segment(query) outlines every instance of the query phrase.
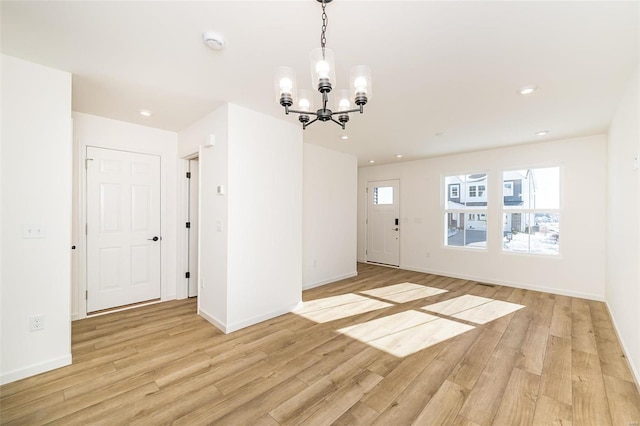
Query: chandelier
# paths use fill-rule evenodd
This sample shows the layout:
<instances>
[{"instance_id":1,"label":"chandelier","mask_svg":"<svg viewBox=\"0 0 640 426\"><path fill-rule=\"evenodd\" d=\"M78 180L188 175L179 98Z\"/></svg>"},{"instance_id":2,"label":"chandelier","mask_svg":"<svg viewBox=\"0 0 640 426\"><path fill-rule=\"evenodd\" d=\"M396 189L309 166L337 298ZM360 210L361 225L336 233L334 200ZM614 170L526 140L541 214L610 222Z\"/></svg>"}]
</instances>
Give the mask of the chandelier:
<instances>
[{"instance_id":1,"label":"chandelier","mask_svg":"<svg viewBox=\"0 0 640 426\"><path fill-rule=\"evenodd\" d=\"M313 99L311 90L296 90L296 84L295 71L288 67L279 67L276 71L276 90L280 105L284 107L286 114L292 113L299 114L298 120L302 123L304 129L318 120L322 122L332 121L345 129L345 125L349 120L349 113L359 112L363 114L363 109L371 95L371 72L368 66L358 65L351 68L350 75L350 90L336 90L335 103L332 110L328 108L329 102L329 94L336 82L333 52L326 47L326 33L328 18L325 10L326 4L333 0L316 0L322 4L322 22L320 42L321 47L313 50L310 55L312 84L316 86L321 95L321 105L319 109L313 111ZM352 102L357 107L352 109ZM294 103L298 109L293 109Z\"/></svg>"}]
</instances>

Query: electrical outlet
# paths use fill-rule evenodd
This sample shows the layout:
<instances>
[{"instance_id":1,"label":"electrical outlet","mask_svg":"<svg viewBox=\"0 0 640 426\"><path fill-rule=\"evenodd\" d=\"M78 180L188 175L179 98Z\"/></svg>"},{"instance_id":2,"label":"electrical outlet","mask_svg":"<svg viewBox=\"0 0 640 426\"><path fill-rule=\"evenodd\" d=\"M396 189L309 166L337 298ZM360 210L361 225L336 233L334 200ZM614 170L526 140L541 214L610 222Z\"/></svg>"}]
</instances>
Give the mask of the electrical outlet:
<instances>
[{"instance_id":1,"label":"electrical outlet","mask_svg":"<svg viewBox=\"0 0 640 426\"><path fill-rule=\"evenodd\" d=\"M45 327L45 316L43 315L36 315L38 316L34 316L30 317L30 331L36 331L43 330Z\"/></svg>"}]
</instances>

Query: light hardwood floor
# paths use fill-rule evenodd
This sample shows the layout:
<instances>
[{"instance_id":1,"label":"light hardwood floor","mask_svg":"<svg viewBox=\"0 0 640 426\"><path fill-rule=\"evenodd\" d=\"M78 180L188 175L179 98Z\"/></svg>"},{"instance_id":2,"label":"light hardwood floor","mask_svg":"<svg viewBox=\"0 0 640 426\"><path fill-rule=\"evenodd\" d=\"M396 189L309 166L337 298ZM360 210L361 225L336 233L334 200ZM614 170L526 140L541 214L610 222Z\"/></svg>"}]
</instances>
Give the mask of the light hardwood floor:
<instances>
[{"instance_id":1,"label":"light hardwood floor","mask_svg":"<svg viewBox=\"0 0 640 426\"><path fill-rule=\"evenodd\" d=\"M640 396L622 352L604 303L375 266L359 264L359 276L304 292L303 299L327 308L324 299L350 293L386 303L386 307L333 320L325 314L320 324L293 313L226 335L195 314L196 300L173 301L73 322L73 365L2 386L0 413L1 424L35 425L40 424L181 424L276 425L280 424L479 425L637 425L640 420ZM412 321L410 310L472 327L467 331L402 358L336 331L394 314ZM464 295L471 295L525 306L483 325L421 308ZM363 291L403 283L412 283L433 288L423 290L407 285L405 294ZM411 328L394 342L406 349L404 338L412 339ZM381 332L375 324L360 333ZM481 299L464 297L459 303Z\"/></svg>"}]
</instances>

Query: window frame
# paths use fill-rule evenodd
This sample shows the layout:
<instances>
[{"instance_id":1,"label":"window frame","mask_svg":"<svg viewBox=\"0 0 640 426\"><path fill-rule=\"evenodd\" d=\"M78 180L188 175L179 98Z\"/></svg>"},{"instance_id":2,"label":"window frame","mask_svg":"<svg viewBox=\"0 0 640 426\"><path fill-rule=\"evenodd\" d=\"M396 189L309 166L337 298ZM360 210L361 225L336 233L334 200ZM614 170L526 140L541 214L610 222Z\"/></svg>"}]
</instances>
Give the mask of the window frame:
<instances>
[{"instance_id":1,"label":"window frame","mask_svg":"<svg viewBox=\"0 0 640 426\"><path fill-rule=\"evenodd\" d=\"M503 197L508 196L508 197L512 197L514 193L514 183L512 180L505 182L503 177ZM509 184L509 193L505 193L506 185ZM504 176L504 170L503 172L503 176Z\"/></svg>"},{"instance_id":2,"label":"window frame","mask_svg":"<svg viewBox=\"0 0 640 426\"><path fill-rule=\"evenodd\" d=\"M504 169L501 172L503 191L501 206L501 213L502 223L501 228L502 232L501 239L503 242L501 246L501 253L506 255L537 256L549 259L557 259L561 258L561 248L559 236L562 225L563 195L562 191L563 171L562 165L554 164L556 165L546 165ZM518 172L524 170L528 172L544 169L551 169L554 168L558 170L558 208L540 208L505 206L505 197L514 197L515 191L515 181L512 177L505 181L505 173L512 172ZM531 234L529 233L528 247L526 252L522 251L507 250L505 246L507 242L507 233L511 234L513 230L508 231L504 229L505 223L505 215L520 214L523 216L527 215L529 219L525 223L527 227L535 226L534 221L537 214L550 214L558 216L558 238L557 242L558 246L557 252L553 253L535 252L531 252ZM531 181L529 181L529 186L526 191L529 198L525 205L531 206L531 196L536 192L531 189ZM507 183L511 184L511 195L504 194L504 188Z\"/></svg>"},{"instance_id":3,"label":"window frame","mask_svg":"<svg viewBox=\"0 0 640 426\"><path fill-rule=\"evenodd\" d=\"M450 184L449 187L449 197L450 199L454 198L459 199L460 197L460 184ZM456 195L453 195L454 189L456 193Z\"/></svg>"},{"instance_id":4,"label":"window frame","mask_svg":"<svg viewBox=\"0 0 640 426\"><path fill-rule=\"evenodd\" d=\"M486 192L489 185L489 171L480 171L478 172L471 172L443 174L441 178L442 209L443 227L443 237L442 244L444 248L453 249L471 250L475 252L487 252L490 238L488 221L489 209L489 200L483 201L486 205L476 205L468 206L467 203L473 198L477 204L477 188L479 184L477 179L468 182L469 176L481 174L485 174L485 180L483 184ZM476 218L475 222L484 222L485 241L483 245L479 246L474 246L466 244L466 232L474 229L466 228L466 222L472 213ZM450 213L456 215L456 223L460 222L460 214L464 214L465 227L457 231L463 231L463 245L452 245L448 244L450 235L449 218ZM460 201L455 202L461 206L458 208L450 208L449 201L453 198ZM454 185L458 187L458 193L459 197L451 197L451 189ZM465 180L461 183L449 183L450 177L459 180L462 176ZM472 185L476 188L476 197L469 196L469 190ZM462 198L462 194L465 194L465 198Z\"/></svg>"}]
</instances>

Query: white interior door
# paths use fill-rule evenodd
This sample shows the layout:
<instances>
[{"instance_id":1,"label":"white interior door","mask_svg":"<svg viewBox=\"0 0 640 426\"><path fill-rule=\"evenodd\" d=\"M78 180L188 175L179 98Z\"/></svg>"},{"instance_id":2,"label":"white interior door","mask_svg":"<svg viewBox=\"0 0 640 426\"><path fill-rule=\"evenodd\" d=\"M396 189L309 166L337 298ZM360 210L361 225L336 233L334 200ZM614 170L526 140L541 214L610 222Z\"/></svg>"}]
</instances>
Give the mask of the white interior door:
<instances>
[{"instance_id":1,"label":"white interior door","mask_svg":"<svg viewBox=\"0 0 640 426\"><path fill-rule=\"evenodd\" d=\"M160 156L91 147L87 147L87 302L87 313L110 308L160 298L160 257L161 253L160 218Z\"/></svg>"},{"instance_id":2,"label":"white interior door","mask_svg":"<svg viewBox=\"0 0 640 426\"><path fill-rule=\"evenodd\" d=\"M189 246L188 250L189 266L188 291L188 297L195 297L198 293L198 224L199 200L198 196L199 192L199 163L198 159L193 159L189 161L189 171L190 175L189 184L189 219L190 227L188 231Z\"/></svg>"},{"instance_id":3,"label":"white interior door","mask_svg":"<svg viewBox=\"0 0 640 426\"><path fill-rule=\"evenodd\" d=\"M370 262L399 266L399 242L400 232L399 199L399 180L390 180L386 181L376 181L368 183L367 228L367 248L366 259Z\"/></svg>"}]
</instances>

